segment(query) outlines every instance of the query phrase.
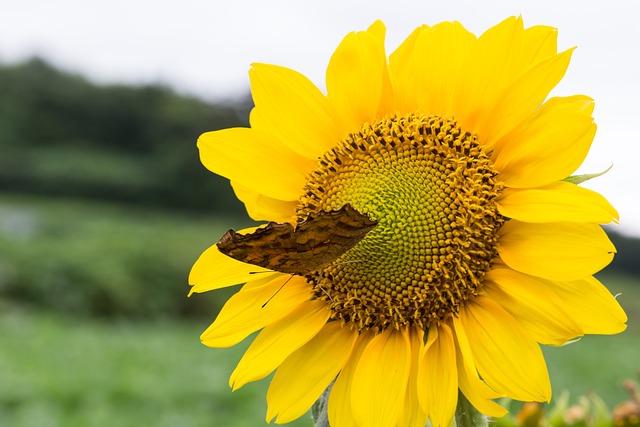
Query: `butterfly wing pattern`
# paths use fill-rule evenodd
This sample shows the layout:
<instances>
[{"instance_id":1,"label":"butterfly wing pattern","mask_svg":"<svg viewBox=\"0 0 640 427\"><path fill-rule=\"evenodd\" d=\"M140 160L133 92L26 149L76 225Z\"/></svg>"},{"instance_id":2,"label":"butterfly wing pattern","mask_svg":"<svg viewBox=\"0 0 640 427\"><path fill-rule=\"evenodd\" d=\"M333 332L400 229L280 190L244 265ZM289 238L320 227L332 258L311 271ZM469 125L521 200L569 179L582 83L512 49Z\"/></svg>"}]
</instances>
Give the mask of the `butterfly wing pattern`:
<instances>
[{"instance_id":1,"label":"butterfly wing pattern","mask_svg":"<svg viewBox=\"0 0 640 427\"><path fill-rule=\"evenodd\" d=\"M304 275L321 269L334 261L358 243L377 225L377 221L359 212L348 203L338 210L315 212L296 224L271 222L264 227L244 236L232 230L224 234L217 244L218 250L230 257L243 262L290 274Z\"/></svg>"}]
</instances>

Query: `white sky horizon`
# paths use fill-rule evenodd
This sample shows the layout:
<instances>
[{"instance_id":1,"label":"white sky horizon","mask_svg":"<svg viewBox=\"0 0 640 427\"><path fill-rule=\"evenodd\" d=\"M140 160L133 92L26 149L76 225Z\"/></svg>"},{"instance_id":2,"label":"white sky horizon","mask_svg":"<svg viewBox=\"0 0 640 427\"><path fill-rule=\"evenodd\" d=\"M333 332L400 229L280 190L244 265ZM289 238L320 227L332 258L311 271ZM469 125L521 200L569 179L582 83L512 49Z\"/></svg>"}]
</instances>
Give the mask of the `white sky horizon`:
<instances>
[{"instance_id":1,"label":"white sky horizon","mask_svg":"<svg viewBox=\"0 0 640 427\"><path fill-rule=\"evenodd\" d=\"M431 0L353 0L296 1L288 0L218 2L202 0L164 1L85 0L23 0L19 2L4 0L0 6L0 65L38 56L66 71L78 73L99 84L162 84L182 93L215 102L249 95L248 69L253 62L273 63L300 71L324 90L324 73L330 56L342 38L350 31L365 29L378 18L387 25L387 49L389 53L417 26L455 19L477 35L509 16L522 15L526 27L542 24L558 27L560 51L578 45L566 76L552 93L556 95L587 94L596 100L595 119L599 129L590 153L578 173L599 172L614 164L610 173L582 184L601 193L620 211L619 232L640 237L640 166L640 135L637 124L640 119L640 26L636 23L640 5L633 0L601 2L542 0L453 0L446 2Z\"/></svg>"}]
</instances>

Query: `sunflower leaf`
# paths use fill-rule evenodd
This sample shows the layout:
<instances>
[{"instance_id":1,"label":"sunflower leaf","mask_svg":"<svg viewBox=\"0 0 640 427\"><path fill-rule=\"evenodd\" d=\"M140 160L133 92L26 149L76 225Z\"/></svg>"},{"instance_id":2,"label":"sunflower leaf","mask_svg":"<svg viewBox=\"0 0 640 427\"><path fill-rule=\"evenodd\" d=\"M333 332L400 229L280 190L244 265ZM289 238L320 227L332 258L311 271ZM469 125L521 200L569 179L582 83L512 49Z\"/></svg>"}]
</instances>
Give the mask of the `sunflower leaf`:
<instances>
[{"instance_id":1,"label":"sunflower leaf","mask_svg":"<svg viewBox=\"0 0 640 427\"><path fill-rule=\"evenodd\" d=\"M598 173L587 174L575 175L570 176L562 180L564 181L578 185L588 180L601 176L610 171L613 166L613 163L610 167L603 171Z\"/></svg>"}]
</instances>

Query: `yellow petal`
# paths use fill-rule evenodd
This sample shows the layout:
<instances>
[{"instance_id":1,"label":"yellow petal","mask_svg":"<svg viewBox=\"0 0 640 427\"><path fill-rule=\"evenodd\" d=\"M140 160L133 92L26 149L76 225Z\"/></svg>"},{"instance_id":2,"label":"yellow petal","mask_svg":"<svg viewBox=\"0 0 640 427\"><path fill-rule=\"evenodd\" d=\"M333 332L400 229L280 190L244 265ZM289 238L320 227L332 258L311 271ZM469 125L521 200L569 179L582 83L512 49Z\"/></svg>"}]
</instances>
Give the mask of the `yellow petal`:
<instances>
[{"instance_id":1,"label":"yellow petal","mask_svg":"<svg viewBox=\"0 0 640 427\"><path fill-rule=\"evenodd\" d=\"M528 274L552 280L573 280L592 275L610 263L615 252L615 248L599 225L591 224L561 223L536 224L526 223L515 220L509 220L499 231L498 251L503 261L513 269Z\"/></svg>"},{"instance_id":2,"label":"yellow petal","mask_svg":"<svg viewBox=\"0 0 640 427\"><path fill-rule=\"evenodd\" d=\"M330 384L348 360L357 338L357 332L342 327L339 322L329 322L324 327L314 338L288 357L277 370L272 381L267 394L267 423L277 416L276 423L287 423L300 417L308 410Z\"/></svg>"},{"instance_id":3,"label":"yellow petal","mask_svg":"<svg viewBox=\"0 0 640 427\"><path fill-rule=\"evenodd\" d=\"M457 22L443 22L431 28L424 27L410 36L407 40L390 58L390 68L394 84L394 93L402 111L410 112L419 109L422 113L449 116L455 115L454 104L454 98L455 90L462 80L465 74L464 63L476 38Z\"/></svg>"},{"instance_id":4,"label":"yellow petal","mask_svg":"<svg viewBox=\"0 0 640 427\"><path fill-rule=\"evenodd\" d=\"M573 96L555 97L550 98L538 109L538 114L553 110L557 111L562 110L569 112L580 112L591 117L595 108L595 103L593 99L585 95L571 95Z\"/></svg>"},{"instance_id":5,"label":"yellow petal","mask_svg":"<svg viewBox=\"0 0 640 427\"><path fill-rule=\"evenodd\" d=\"M582 336L584 333L582 329L565 310L565 305L572 303L560 298L554 291L549 281L525 274L506 268L497 268L488 272L485 276L484 290L489 298L497 303L513 316L540 344L562 345L572 339Z\"/></svg>"},{"instance_id":6,"label":"yellow petal","mask_svg":"<svg viewBox=\"0 0 640 427\"><path fill-rule=\"evenodd\" d=\"M290 222L294 216L296 208L298 204L298 200L287 201L275 199L264 195L247 187L235 182L231 182L234 191L239 200L243 202L250 217L254 220L259 221L263 221Z\"/></svg>"},{"instance_id":7,"label":"yellow petal","mask_svg":"<svg viewBox=\"0 0 640 427\"><path fill-rule=\"evenodd\" d=\"M415 29L398 47L389 57L389 72L394 94L394 102L398 111L403 112L409 112L417 110L416 82L417 82L416 64L414 52L417 41L423 31L427 31L429 27L424 25Z\"/></svg>"},{"instance_id":8,"label":"yellow petal","mask_svg":"<svg viewBox=\"0 0 640 427\"><path fill-rule=\"evenodd\" d=\"M200 293L231 286L259 279L263 279L267 275L278 274L262 267L256 266L238 261L223 254L218 250L217 245L213 245L200 255L191 270L189 275L188 282L192 287L190 293ZM253 232L257 227L253 227L239 231L243 233Z\"/></svg>"},{"instance_id":9,"label":"yellow petal","mask_svg":"<svg viewBox=\"0 0 640 427\"><path fill-rule=\"evenodd\" d=\"M306 175L316 166L316 161L304 158L289 149L273 136L268 133L246 128L234 128L204 133L198 140L201 162L210 170L231 180L267 196L277 199L288 201L299 199L306 181Z\"/></svg>"},{"instance_id":10,"label":"yellow petal","mask_svg":"<svg viewBox=\"0 0 640 427\"><path fill-rule=\"evenodd\" d=\"M411 364L411 346L408 331L404 330L398 331L390 329L377 335L370 341L361 357L353 377L351 400L354 417L359 425L371 427L384 427L396 425L404 404Z\"/></svg>"},{"instance_id":11,"label":"yellow petal","mask_svg":"<svg viewBox=\"0 0 640 427\"><path fill-rule=\"evenodd\" d=\"M626 329L627 316L616 299L611 294L598 280L592 277L574 281L562 281L554 283L554 290L564 302L566 311L581 327L585 334L616 334ZM623 293L620 298L625 298Z\"/></svg>"},{"instance_id":12,"label":"yellow petal","mask_svg":"<svg viewBox=\"0 0 640 427\"><path fill-rule=\"evenodd\" d=\"M290 149L304 157L315 160L344 137L336 121L336 114L326 98L314 84L301 74L288 68L265 64L253 64L250 72L251 90L253 99L261 117L259 129L274 135Z\"/></svg>"},{"instance_id":13,"label":"yellow petal","mask_svg":"<svg viewBox=\"0 0 640 427\"><path fill-rule=\"evenodd\" d=\"M541 186L566 178L578 168L586 156L596 131L596 126L583 101L577 101L573 98L557 99L548 106L541 107L529 120L496 142L493 157L495 169L499 171L499 178L507 187L528 188Z\"/></svg>"},{"instance_id":14,"label":"yellow petal","mask_svg":"<svg viewBox=\"0 0 640 427\"><path fill-rule=\"evenodd\" d=\"M445 116L456 116L456 99L455 95L460 83L466 76L468 71L463 67L473 45L476 41L476 37L468 31L458 22L444 22L433 26L432 31L424 32L416 47L416 59L418 63L418 75L414 76L421 84L417 93L419 109L424 113Z\"/></svg>"},{"instance_id":15,"label":"yellow petal","mask_svg":"<svg viewBox=\"0 0 640 427\"><path fill-rule=\"evenodd\" d=\"M417 327L413 327L409 329L409 337L411 348L411 370L407 387L404 408L401 412L398 422L398 426L425 426L427 423L427 412L421 408L418 396L418 381L419 383L418 372L420 361L421 351L424 345L424 334L423 330Z\"/></svg>"},{"instance_id":16,"label":"yellow petal","mask_svg":"<svg viewBox=\"0 0 640 427\"><path fill-rule=\"evenodd\" d=\"M313 300L300 305L287 316L272 324L265 327L258 335L244 354L230 378L230 385L234 391L249 382L264 378L275 369L292 353L301 347L316 335L326 323L331 313L327 307L326 303L320 300Z\"/></svg>"},{"instance_id":17,"label":"yellow petal","mask_svg":"<svg viewBox=\"0 0 640 427\"><path fill-rule=\"evenodd\" d=\"M456 351L452 333L448 325L444 324L429 327L429 333L425 351L420 363L418 373L418 395L421 401L421 405L429 414L432 427L448 427L453 419L457 403L458 393L458 382L456 362Z\"/></svg>"},{"instance_id":18,"label":"yellow petal","mask_svg":"<svg viewBox=\"0 0 640 427\"><path fill-rule=\"evenodd\" d=\"M391 83L391 79L388 68L388 61L385 49L385 44L386 28L384 24L381 20L377 20L367 28L367 33L371 34L377 41L378 45L382 47L384 58L384 65L382 71L382 85L380 99L376 116L379 118L395 112L393 88Z\"/></svg>"},{"instance_id":19,"label":"yellow petal","mask_svg":"<svg viewBox=\"0 0 640 427\"><path fill-rule=\"evenodd\" d=\"M483 414L494 417L503 417L508 411L490 399L505 397L504 393L500 394L493 390L484 382L480 378L478 374L474 358L464 326L459 318L454 318L452 323L455 334L456 350L456 364L458 368L458 377L460 390L471 404Z\"/></svg>"},{"instance_id":20,"label":"yellow petal","mask_svg":"<svg viewBox=\"0 0 640 427\"><path fill-rule=\"evenodd\" d=\"M328 402L328 418L331 426L358 427L353 415L351 404L351 399L353 380L353 375L357 366L366 347L374 335L372 332L364 331L359 335L349 358L332 387Z\"/></svg>"},{"instance_id":21,"label":"yellow petal","mask_svg":"<svg viewBox=\"0 0 640 427\"><path fill-rule=\"evenodd\" d=\"M204 344L211 347L229 347L238 343L252 333L286 316L300 305L309 301L311 296L310 286L302 276L285 276L274 279L262 286L254 287L244 287L226 302L213 324L202 334L201 339Z\"/></svg>"},{"instance_id":22,"label":"yellow petal","mask_svg":"<svg viewBox=\"0 0 640 427\"><path fill-rule=\"evenodd\" d=\"M551 57L557 53L557 29L553 27L539 25L524 29L523 48L521 51L523 65L532 65Z\"/></svg>"},{"instance_id":23,"label":"yellow petal","mask_svg":"<svg viewBox=\"0 0 640 427\"><path fill-rule=\"evenodd\" d=\"M618 213L604 197L597 192L566 182L556 182L542 187L531 189L505 189L496 203L499 211L504 216L526 222L540 223L555 222L570 222L599 223L603 224L618 220Z\"/></svg>"},{"instance_id":24,"label":"yellow petal","mask_svg":"<svg viewBox=\"0 0 640 427\"><path fill-rule=\"evenodd\" d=\"M352 132L361 128L364 123L371 123L377 118L380 111L390 112L393 100L387 66L386 54L384 48L384 25L378 20L368 31L351 33L344 38L332 56L327 69L326 79L328 98L343 121L345 126L344 132Z\"/></svg>"},{"instance_id":25,"label":"yellow petal","mask_svg":"<svg viewBox=\"0 0 640 427\"><path fill-rule=\"evenodd\" d=\"M479 143L483 143L483 127L487 122L485 118L505 90L523 71L521 62L515 61L520 55L524 31L522 19L511 17L486 31L480 36L467 57L464 67L467 71L457 90L456 99L456 118L465 130L474 133L479 133Z\"/></svg>"},{"instance_id":26,"label":"yellow petal","mask_svg":"<svg viewBox=\"0 0 640 427\"><path fill-rule=\"evenodd\" d=\"M469 343L480 375L490 387L516 400L531 401L549 401L551 397L551 388L545 362L538 344L523 332L519 324L500 306L486 297L480 296L467 303L460 314L460 318L469 339Z\"/></svg>"},{"instance_id":27,"label":"yellow petal","mask_svg":"<svg viewBox=\"0 0 640 427\"><path fill-rule=\"evenodd\" d=\"M489 149L493 146L493 142L498 140L521 123L536 110L550 92L560 81L564 75L568 66L573 48L552 57L533 66L514 81L504 92L492 109L486 120L487 122L483 128L483 133L482 137L485 142L485 146Z\"/></svg>"}]
</instances>

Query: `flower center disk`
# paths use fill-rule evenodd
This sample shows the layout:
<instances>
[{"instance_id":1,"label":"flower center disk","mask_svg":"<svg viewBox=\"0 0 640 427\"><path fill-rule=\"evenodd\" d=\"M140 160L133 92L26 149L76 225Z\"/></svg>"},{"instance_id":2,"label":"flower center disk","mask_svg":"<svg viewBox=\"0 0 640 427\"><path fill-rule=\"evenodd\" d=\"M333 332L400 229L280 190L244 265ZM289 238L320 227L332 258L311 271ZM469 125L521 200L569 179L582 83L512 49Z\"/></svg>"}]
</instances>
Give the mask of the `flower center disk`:
<instances>
[{"instance_id":1,"label":"flower center disk","mask_svg":"<svg viewBox=\"0 0 640 427\"><path fill-rule=\"evenodd\" d=\"M327 301L331 305L333 319L342 321L360 330L371 329L378 332L390 327L398 329L404 326L417 325L424 329L457 313L463 303L481 292L481 281L496 256L497 232L505 220L497 211L495 200L502 188L496 181L496 173L488 156L478 145L476 136L462 130L455 121L435 116L412 114L382 119L372 124L365 124L359 132L351 134L323 156L317 168L309 177L297 213L300 218L322 210L336 210L348 203L361 212L378 221L378 226L353 248L322 270L309 277L316 297Z\"/></svg>"}]
</instances>

